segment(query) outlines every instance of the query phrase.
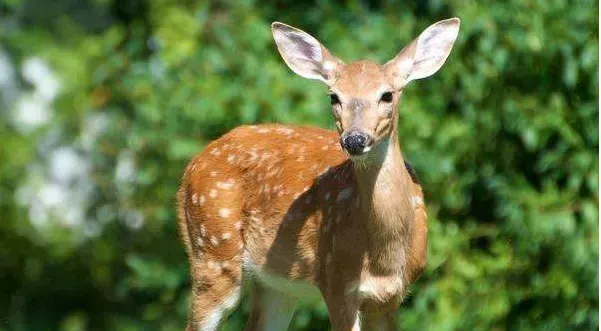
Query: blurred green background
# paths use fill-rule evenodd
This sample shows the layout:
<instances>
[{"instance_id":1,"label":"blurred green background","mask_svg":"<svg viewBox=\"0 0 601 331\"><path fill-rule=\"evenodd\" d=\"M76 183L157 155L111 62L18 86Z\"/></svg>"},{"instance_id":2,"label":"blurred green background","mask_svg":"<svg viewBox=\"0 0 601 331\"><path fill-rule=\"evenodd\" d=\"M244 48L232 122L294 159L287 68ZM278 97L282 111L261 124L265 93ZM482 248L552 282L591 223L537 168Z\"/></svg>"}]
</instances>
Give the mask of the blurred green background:
<instances>
[{"instance_id":1,"label":"blurred green background","mask_svg":"<svg viewBox=\"0 0 601 331\"><path fill-rule=\"evenodd\" d=\"M399 311L404 330L595 330L599 327L598 306L598 2L560 0L454 1L280 1L54 0L0 0L0 330L182 330L186 319L189 281L186 256L177 234L174 196L186 162L207 143L239 124L267 122L298 123L333 128L326 88L293 75L278 55L270 34L270 23L276 19L299 27L321 39L335 54L348 61L367 57L384 63L432 22L454 16L462 18L461 33L448 62L437 75L409 86L400 107L400 137L403 150L422 179L430 217L429 261L427 270ZM329 326L323 303L300 306L292 323L291 330L327 330ZM247 299L228 321L225 330L240 330L249 310Z\"/></svg>"}]
</instances>

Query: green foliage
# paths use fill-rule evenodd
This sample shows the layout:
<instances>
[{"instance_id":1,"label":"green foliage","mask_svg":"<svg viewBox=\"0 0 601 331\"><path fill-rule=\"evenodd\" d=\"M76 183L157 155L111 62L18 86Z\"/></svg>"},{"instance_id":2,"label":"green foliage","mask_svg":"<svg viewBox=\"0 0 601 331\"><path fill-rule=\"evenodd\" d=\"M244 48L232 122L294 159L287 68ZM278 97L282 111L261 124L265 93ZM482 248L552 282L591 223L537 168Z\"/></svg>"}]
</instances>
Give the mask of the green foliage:
<instances>
[{"instance_id":1,"label":"green foliage","mask_svg":"<svg viewBox=\"0 0 601 331\"><path fill-rule=\"evenodd\" d=\"M0 330L182 330L185 322L188 290L187 260L177 234L174 200L179 178L188 160L211 140L242 123L277 122L333 127L325 88L293 75L279 58L271 38L269 24L276 19L312 32L340 57L348 61L363 57L385 62L429 24L456 15L462 19L461 35L445 67L435 76L408 86L401 106L400 133L404 154L415 166L423 182L430 218L429 262L427 270L400 311L403 330L591 330L599 328L598 305L598 6L596 1L541 0L483 1L349 1L345 6L331 2L271 1L227 1L101 0L69 1L10 0L0 4L0 77L0 142L0 317ZM305 303L296 313L292 330L328 329L327 312L322 303ZM32 58L46 62L60 83L56 99L43 88L53 82L27 74ZM23 125L19 115L35 106L49 109L49 120L38 125ZM246 300L230 318L224 330L241 330L249 304Z\"/></svg>"}]
</instances>

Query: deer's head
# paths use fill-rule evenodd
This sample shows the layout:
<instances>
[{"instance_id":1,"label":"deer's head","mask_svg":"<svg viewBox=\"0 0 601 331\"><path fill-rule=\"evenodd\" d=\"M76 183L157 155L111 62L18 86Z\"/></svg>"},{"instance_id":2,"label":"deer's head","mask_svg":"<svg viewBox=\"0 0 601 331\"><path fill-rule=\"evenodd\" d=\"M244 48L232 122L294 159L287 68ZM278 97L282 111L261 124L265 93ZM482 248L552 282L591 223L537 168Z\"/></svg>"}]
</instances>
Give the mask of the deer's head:
<instances>
[{"instance_id":1,"label":"deer's head","mask_svg":"<svg viewBox=\"0 0 601 331\"><path fill-rule=\"evenodd\" d=\"M446 60L458 34L460 21L457 17L435 23L430 26L386 64L380 65L372 61L364 60L346 64L332 54L318 41L306 32L279 22L272 23L272 30L279 52L289 67L296 73L305 78L321 80L329 87L330 99L342 147L352 156L358 156L367 153L380 143L389 139L397 120L397 105L403 89L409 82L430 76L439 70Z\"/></svg>"}]
</instances>

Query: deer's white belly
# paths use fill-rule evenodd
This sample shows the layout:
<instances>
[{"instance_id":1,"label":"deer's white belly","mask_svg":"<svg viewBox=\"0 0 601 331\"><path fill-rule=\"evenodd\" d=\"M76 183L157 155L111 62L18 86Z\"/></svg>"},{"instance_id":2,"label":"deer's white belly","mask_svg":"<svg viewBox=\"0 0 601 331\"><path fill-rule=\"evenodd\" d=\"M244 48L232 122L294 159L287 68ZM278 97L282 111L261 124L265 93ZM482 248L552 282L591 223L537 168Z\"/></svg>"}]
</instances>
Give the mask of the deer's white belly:
<instances>
[{"instance_id":1,"label":"deer's white belly","mask_svg":"<svg viewBox=\"0 0 601 331\"><path fill-rule=\"evenodd\" d=\"M304 301L310 301L317 300L322 298L320 290L314 285L306 281L298 280L292 280L282 276L272 273L266 271L252 261L249 254L245 253L243 266L245 273L252 275L265 286L287 295L295 297Z\"/></svg>"}]
</instances>

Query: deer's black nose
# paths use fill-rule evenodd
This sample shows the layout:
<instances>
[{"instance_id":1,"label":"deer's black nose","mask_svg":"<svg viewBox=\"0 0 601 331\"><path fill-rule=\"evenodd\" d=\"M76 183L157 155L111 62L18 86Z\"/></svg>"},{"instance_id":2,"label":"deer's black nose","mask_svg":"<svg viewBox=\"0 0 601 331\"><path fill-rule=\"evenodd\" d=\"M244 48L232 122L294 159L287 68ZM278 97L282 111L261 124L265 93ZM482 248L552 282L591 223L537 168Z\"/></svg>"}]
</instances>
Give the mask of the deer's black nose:
<instances>
[{"instance_id":1,"label":"deer's black nose","mask_svg":"<svg viewBox=\"0 0 601 331\"><path fill-rule=\"evenodd\" d=\"M362 154L367 151L366 149L371 143L371 138L367 134L357 131L353 131L346 134L341 137L341 145L349 154L354 155L358 155Z\"/></svg>"}]
</instances>

